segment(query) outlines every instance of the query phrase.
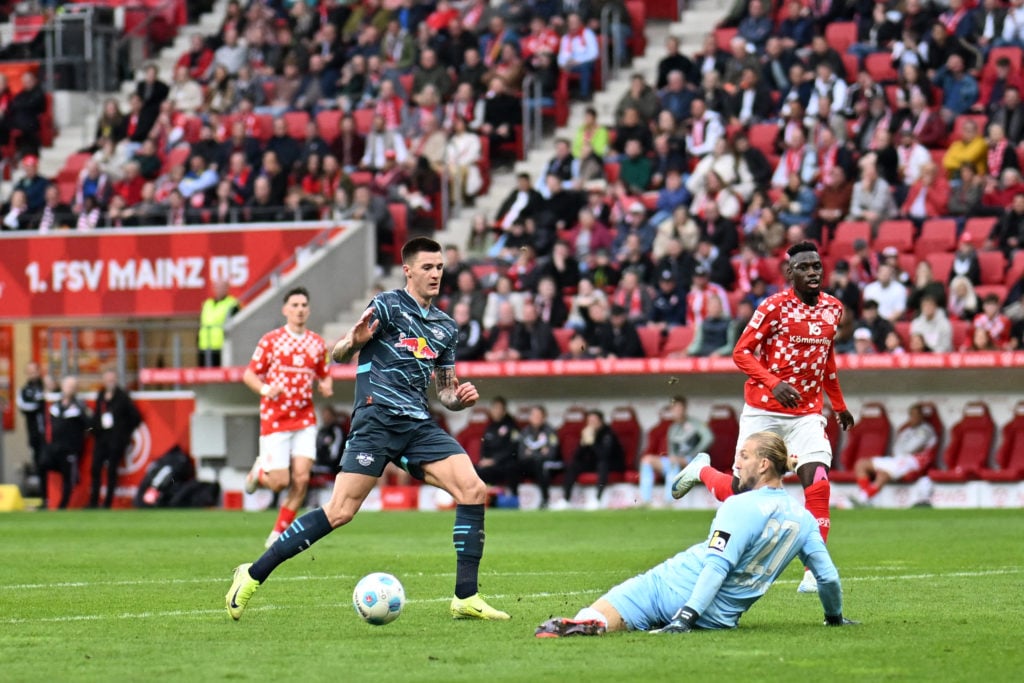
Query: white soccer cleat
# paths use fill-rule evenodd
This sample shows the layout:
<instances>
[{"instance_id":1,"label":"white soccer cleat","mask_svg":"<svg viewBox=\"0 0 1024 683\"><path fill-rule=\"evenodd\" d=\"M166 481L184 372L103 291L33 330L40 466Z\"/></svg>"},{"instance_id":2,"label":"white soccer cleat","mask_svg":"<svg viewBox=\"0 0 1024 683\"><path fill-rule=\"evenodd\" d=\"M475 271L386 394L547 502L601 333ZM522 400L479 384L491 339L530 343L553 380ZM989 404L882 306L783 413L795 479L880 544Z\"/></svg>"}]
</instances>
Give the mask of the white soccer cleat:
<instances>
[{"instance_id":1,"label":"white soccer cleat","mask_svg":"<svg viewBox=\"0 0 1024 683\"><path fill-rule=\"evenodd\" d=\"M549 504L549 510L556 511L564 511L570 509L569 503L564 499L559 499L554 501Z\"/></svg>"},{"instance_id":2,"label":"white soccer cleat","mask_svg":"<svg viewBox=\"0 0 1024 683\"><path fill-rule=\"evenodd\" d=\"M260 486L260 476L259 458L257 458L250 469L245 479L244 489L247 494L253 494Z\"/></svg>"},{"instance_id":3,"label":"white soccer cleat","mask_svg":"<svg viewBox=\"0 0 1024 683\"><path fill-rule=\"evenodd\" d=\"M698 453L685 468L676 475L672 482L671 491L673 499L680 499L686 495L694 486L700 482L700 474L704 467L710 466L710 456L706 453Z\"/></svg>"},{"instance_id":4,"label":"white soccer cleat","mask_svg":"<svg viewBox=\"0 0 1024 683\"><path fill-rule=\"evenodd\" d=\"M804 576L798 587L797 592L800 593L818 593L818 587L817 582L810 570L805 570Z\"/></svg>"},{"instance_id":5,"label":"white soccer cleat","mask_svg":"<svg viewBox=\"0 0 1024 683\"><path fill-rule=\"evenodd\" d=\"M277 530L272 530L268 536L265 542L265 549L269 549L281 536L281 532L275 531Z\"/></svg>"}]
</instances>

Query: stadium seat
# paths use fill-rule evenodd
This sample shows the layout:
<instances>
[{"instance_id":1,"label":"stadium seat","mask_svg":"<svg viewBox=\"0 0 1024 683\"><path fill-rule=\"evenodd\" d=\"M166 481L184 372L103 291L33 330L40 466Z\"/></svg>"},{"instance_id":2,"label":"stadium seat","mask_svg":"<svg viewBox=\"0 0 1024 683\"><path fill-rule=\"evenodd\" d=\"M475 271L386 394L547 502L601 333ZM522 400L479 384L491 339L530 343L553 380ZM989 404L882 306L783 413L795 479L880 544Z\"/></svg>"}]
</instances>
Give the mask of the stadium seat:
<instances>
[{"instance_id":1,"label":"stadium seat","mask_svg":"<svg viewBox=\"0 0 1024 683\"><path fill-rule=\"evenodd\" d=\"M858 239L862 239L869 243L871 239L871 228L870 223L863 221L841 221L837 226L828 250L830 256L838 258L846 258L854 254L853 243Z\"/></svg>"},{"instance_id":2,"label":"stadium seat","mask_svg":"<svg viewBox=\"0 0 1024 683\"><path fill-rule=\"evenodd\" d=\"M315 115L319 134L329 146L338 138L340 127L340 121L342 117L342 112L338 110L322 110Z\"/></svg>"},{"instance_id":3,"label":"stadium seat","mask_svg":"<svg viewBox=\"0 0 1024 683\"><path fill-rule=\"evenodd\" d=\"M943 456L945 469L931 469L929 476L934 482L963 482L978 477L982 469L987 467L995 435L995 426L986 403L978 401L971 401L964 406L962 420L952 427L949 445Z\"/></svg>"},{"instance_id":4,"label":"stadium seat","mask_svg":"<svg viewBox=\"0 0 1024 683\"><path fill-rule=\"evenodd\" d=\"M309 114L304 111L289 111L284 114L284 118L287 128L289 136L297 140L304 140L306 133L306 127L310 119Z\"/></svg>"},{"instance_id":5,"label":"stadium seat","mask_svg":"<svg viewBox=\"0 0 1024 683\"><path fill-rule=\"evenodd\" d=\"M371 130L375 112L371 109L357 109L352 112L353 121L357 132L363 135L367 135Z\"/></svg>"},{"instance_id":6,"label":"stadium seat","mask_svg":"<svg viewBox=\"0 0 1024 683\"><path fill-rule=\"evenodd\" d=\"M942 450L945 438L945 428L938 410L935 404L929 401L921 401L922 417L932 426L937 436L937 440L934 446L920 453L916 454L922 466L920 471L903 477L900 481L911 482L916 480L931 468L935 466L939 454Z\"/></svg>"},{"instance_id":7,"label":"stadium seat","mask_svg":"<svg viewBox=\"0 0 1024 683\"><path fill-rule=\"evenodd\" d=\"M647 432L646 439L642 449L644 454L664 454L668 452L667 435L668 430L672 422L671 403L662 407L659 413L659 421Z\"/></svg>"},{"instance_id":8,"label":"stadium seat","mask_svg":"<svg viewBox=\"0 0 1024 683\"><path fill-rule=\"evenodd\" d=\"M911 321L907 320L900 320L893 323L896 333L900 340L903 347L906 348L909 342L910 336Z\"/></svg>"},{"instance_id":9,"label":"stadium seat","mask_svg":"<svg viewBox=\"0 0 1024 683\"><path fill-rule=\"evenodd\" d=\"M273 136L273 116L269 114L255 114L254 129L253 135L263 144Z\"/></svg>"},{"instance_id":10,"label":"stadium seat","mask_svg":"<svg viewBox=\"0 0 1024 683\"><path fill-rule=\"evenodd\" d=\"M872 77L876 83L887 84L894 82L898 80L898 74L892 63L892 55L889 51L865 55L864 64L864 68Z\"/></svg>"},{"instance_id":11,"label":"stadium seat","mask_svg":"<svg viewBox=\"0 0 1024 683\"><path fill-rule=\"evenodd\" d=\"M661 350L661 357L667 357L671 354L681 355L685 352L692 342L695 334L694 328L690 326L676 326L670 328Z\"/></svg>"},{"instance_id":12,"label":"stadium seat","mask_svg":"<svg viewBox=\"0 0 1024 683\"><path fill-rule=\"evenodd\" d=\"M966 220L963 233L971 235L970 243L977 249L983 248L993 228L998 221L998 217L973 217Z\"/></svg>"},{"instance_id":13,"label":"stadium seat","mask_svg":"<svg viewBox=\"0 0 1024 683\"><path fill-rule=\"evenodd\" d=\"M485 407L476 406L471 409L466 426L461 429L455 437L475 465L479 461L482 438L490 421L490 417Z\"/></svg>"},{"instance_id":14,"label":"stadium seat","mask_svg":"<svg viewBox=\"0 0 1024 683\"><path fill-rule=\"evenodd\" d=\"M563 461L567 466L571 461L580 441L580 436L586 420L586 409L578 404L567 408L564 414L561 426L557 429Z\"/></svg>"},{"instance_id":15,"label":"stadium seat","mask_svg":"<svg viewBox=\"0 0 1024 683\"><path fill-rule=\"evenodd\" d=\"M413 95L414 95L413 90L415 75L411 73L406 74L401 74L399 77L399 82L402 90L405 94L404 100L410 101Z\"/></svg>"},{"instance_id":16,"label":"stadium seat","mask_svg":"<svg viewBox=\"0 0 1024 683\"><path fill-rule=\"evenodd\" d=\"M962 348L968 342L971 329L971 325L970 321L956 319L950 320L952 327L952 341L954 350Z\"/></svg>"},{"instance_id":17,"label":"stadium seat","mask_svg":"<svg viewBox=\"0 0 1024 683\"><path fill-rule=\"evenodd\" d=\"M880 252L890 246L896 247L901 253L908 253L914 250L914 224L908 220L887 220L881 222L878 227L878 233L873 244L873 250Z\"/></svg>"},{"instance_id":18,"label":"stadium seat","mask_svg":"<svg viewBox=\"0 0 1024 683\"><path fill-rule=\"evenodd\" d=\"M954 259L954 254L945 252L931 252L924 259L932 266L933 275L936 280L944 283L948 281Z\"/></svg>"},{"instance_id":19,"label":"stadium seat","mask_svg":"<svg viewBox=\"0 0 1024 683\"><path fill-rule=\"evenodd\" d=\"M646 52L647 42L645 30L646 22L646 7L645 3L639 0L628 0L625 4L626 10L629 16L632 35L628 42L630 53L633 57L641 56Z\"/></svg>"},{"instance_id":20,"label":"stadium seat","mask_svg":"<svg viewBox=\"0 0 1024 683\"><path fill-rule=\"evenodd\" d=\"M829 478L833 481L844 483L851 483L855 481L854 466L858 460L888 454L892 428L884 405L876 401L863 404L860 419L847 433L846 443L839 458L833 461L841 467L835 468L829 473Z\"/></svg>"},{"instance_id":21,"label":"stadium seat","mask_svg":"<svg viewBox=\"0 0 1024 683\"><path fill-rule=\"evenodd\" d=\"M971 114L963 114L956 117L950 136L949 141L950 142L960 139L964 124L968 121L974 121L979 135L984 135L987 123L987 118L985 115Z\"/></svg>"},{"instance_id":22,"label":"stadium seat","mask_svg":"<svg viewBox=\"0 0 1024 683\"><path fill-rule=\"evenodd\" d=\"M924 259L929 254L935 252L951 252L955 250L957 239L955 219L933 218L923 222L921 232L915 243L915 252L919 259Z\"/></svg>"},{"instance_id":23,"label":"stadium seat","mask_svg":"<svg viewBox=\"0 0 1024 683\"><path fill-rule=\"evenodd\" d=\"M660 354L660 349L662 341L662 332L659 328L648 325L637 326L637 332L644 350L644 355L648 358L658 358Z\"/></svg>"},{"instance_id":24,"label":"stadium seat","mask_svg":"<svg viewBox=\"0 0 1024 683\"><path fill-rule=\"evenodd\" d=\"M857 42L858 34L856 22L850 21L837 21L827 25L825 31L825 37L829 47L835 50L842 55L846 53L849 46Z\"/></svg>"},{"instance_id":25,"label":"stadium seat","mask_svg":"<svg viewBox=\"0 0 1024 683\"><path fill-rule=\"evenodd\" d=\"M620 164L617 162L606 161L604 164L604 168L605 178L608 184L611 185L617 182L620 176Z\"/></svg>"},{"instance_id":26,"label":"stadium seat","mask_svg":"<svg viewBox=\"0 0 1024 683\"><path fill-rule=\"evenodd\" d=\"M897 257L897 264L900 271L906 273L912 277L915 270L918 258L914 254L910 253L900 253Z\"/></svg>"},{"instance_id":27,"label":"stadium seat","mask_svg":"<svg viewBox=\"0 0 1024 683\"><path fill-rule=\"evenodd\" d=\"M977 254L979 262L981 274L981 284L986 285L1003 284L1006 272L1006 262L1004 254L1000 251L979 251Z\"/></svg>"},{"instance_id":28,"label":"stadium seat","mask_svg":"<svg viewBox=\"0 0 1024 683\"><path fill-rule=\"evenodd\" d=\"M569 350L569 341L575 333L574 329L566 327L552 329L552 331L559 348L561 354L566 354Z\"/></svg>"},{"instance_id":29,"label":"stadium seat","mask_svg":"<svg viewBox=\"0 0 1024 683\"><path fill-rule=\"evenodd\" d=\"M711 466L721 471L731 471L735 457L739 432L739 422L734 408L727 404L713 404L709 410L708 426L714 436L714 440L708 450L711 460Z\"/></svg>"},{"instance_id":30,"label":"stadium seat","mask_svg":"<svg viewBox=\"0 0 1024 683\"><path fill-rule=\"evenodd\" d=\"M1024 250L1018 249L1013 253L1012 260L1006 274L1004 281L1008 286L1013 287L1024 275Z\"/></svg>"},{"instance_id":31,"label":"stadium seat","mask_svg":"<svg viewBox=\"0 0 1024 683\"><path fill-rule=\"evenodd\" d=\"M860 69L859 61L856 55L855 55L844 52L840 54L844 69L846 72L845 81L850 84L854 83L857 79Z\"/></svg>"},{"instance_id":32,"label":"stadium seat","mask_svg":"<svg viewBox=\"0 0 1024 683\"><path fill-rule=\"evenodd\" d=\"M779 125L772 123L758 123L750 126L748 134L750 145L759 150L766 155L776 155L776 144L779 134Z\"/></svg>"},{"instance_id":33,"label":"stadium seat","mask_svg":"<svg viewBox=\"0 0 1024 683\"><path fill-rule=\"evenodd\" d=\"M633 408L628 406L619 406L612 409L609 418L609 425L619 440L623 449L625 469L622 473L614 472L610 475L609 482L619 482L638 483L638 459L642 436L642 429ZM597 483L597 473L584 473L579 476L578 483L584 485Z\"/></svg>"},{"instance_id":34,"label":"stadium seat","mask_svg":"<svg viewBox=\"0 0 1024 683\"><path fill-rule=\"evenodd\" d=\"M393 220L393 242L391 246L395 265L401 265L401 250L408 238L408 226L409 222L408 207L405 203L395 202L397 203L390 203L388 207Z\"/></svg>"},{"instance_id":35,"label":"stadium seat","mask_svg":"<svg viewBox=\"0 0 1024 683\"><path fill-rule=\"evenodd\" d=\"M900 87L898 84L885 85L884 90L887 102L893 111L897 111L901 108L900 103L901 92Z\"/></svg>"},{"instance_id":36,"label":"stadium seat","mask_svg":"<svg viewBox=\"0 0 1024 683\"><path fill-rule=\"evenodd\" d=\"M1001 302L1005 301L1007 294L1009 288L1005 285L980 285L975 288L975 293L979 300L983 299L987 296L993 294L998 297L999 301Z\"/></svg>"},{"instance_id":37,"label":"stadium seat","mask_svg":"<svg viewBox=\"0 0 1024 683\"><path fill-rule=\"evenodd\" d=\"M181 124L183 139L190 144L194 144L199 141L203 123L202 118L196 115L186 115L182 117Z\"/></svg>"},{"instance_id":38,"label":"stadium seat","mask_svg":"<svg viewBox=\"0 0 1024 683\"><path fill-rule=\"evenodd\" d=\"M185 144L174 147L167 155L162 166L162 172L167 173L173 168L178 165L183 165L187 164L190 155L191 149L189 145Z\"/></svg>"},{"instance_id":39,"label":"stadium seat","mask_svg":"<svg viewBox=\"0 0 1024 683\"><path fill-rule=\"evenodd\" d=\"M995 456L995 462L996 468L981 468L980 477L986 481L999 482L1017 481L1024 478L1024 401L1020 401L1015 405L1012 419L1001 429L1001 441Z\"/></svg>"},{"instance_id":40,"label":"stadium seat","mask_svg":"<svg viewBox=\"0 0 1024 683\"><path fill-rule=\"evenodd\" d=\"M720 50L728 52L730 48L730 40L738 34L738 28L734 27L719 27L714 30L716 48Z\"/></svg>"},{"instance_id":41,"label":"stadium seat","mask_svg":"<svg viewBox=\"0 0 1024 683\"><path fill-rule=\"evenodd\" d=\"M1024 58L1024 50L1016 46L1000 46L991 48L986 58L985 65L986 69L990 65L993 67L1000 58L1005 57L1010 60L1011 68L1011 73L1017 74L1021 71Z\"/></svg>"}]
</instances>

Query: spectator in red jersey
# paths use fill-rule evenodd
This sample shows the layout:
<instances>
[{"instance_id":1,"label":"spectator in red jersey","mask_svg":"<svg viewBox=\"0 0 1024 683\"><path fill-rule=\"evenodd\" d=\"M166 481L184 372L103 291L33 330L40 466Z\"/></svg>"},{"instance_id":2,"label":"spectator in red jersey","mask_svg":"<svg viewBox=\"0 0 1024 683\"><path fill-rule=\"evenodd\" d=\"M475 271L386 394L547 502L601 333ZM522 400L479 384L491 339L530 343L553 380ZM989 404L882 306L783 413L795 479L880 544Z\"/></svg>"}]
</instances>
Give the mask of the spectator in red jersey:
<instances>
[{"instance_id":1,"label":"spectator in red jersey","mask_svg":"<svg viewBox=\"0 0 1024 683\"><path fill-rule=\"evenodd\" d=\"M987 333L995 348L1004 349L1010 348L1011 322L1008 317L1000 312L1000 301L998 295L993 293L985 296L982 301L982 311L976 315L972 323L973 330L983 329Z\"/></svg>"},{"instance_id":2,"label":"spectator in red jersey","mask_svg":"<svg viewBox=\"0 0 1024 683\"><path fill-rule=\"evenodd\" d=\"M910 186L905 200L900 209L901 215L913 221L919 227L927 218L947 215L950 190L949 185L939 173L935 163L930 161L922 165L920 178Z\"/></svg>"},{"instance_id":3,"label":"spectator in red jersey","mask_svg":"<svg viewBox=\"0 0 1024 683\"><path fill-rule=\"evenodd\" d=\"M724 288L710 280L710 271L706 265L697 265L693 272L693 279L691 287L686 297L687 325L694 327L699 326L708 312L709 299L716 296L722 303L726 316L730 315L727 292Z\"/></svg>"},{"instance_id":4,"label":"spectator in red jersey","mask_svg":"<svg viewBox=\"0 0 1024 683\"><path fill-rule=\"evenodd\" d=\"M855 420L846 407L837 377L833 341L843 310L842 303L822 291L823 266L815 245L807 242L790 247L784 273L793 288L769 297L758 307L735 347L733 357L737 365L749 378L745 386L745 407L741 417L739 443L756 431L770 430L783 435L789 452L798 455L797 474L804 488L805 506L818 522L823 538L827 536L830 525L828 472L832 461L832 449L822 427L823 394L827 394L843 429L851 428ZM731 474L712 470L708 454L700 454L674 479L672 495L679 499L700 481L720 500L724 500L738 491L737 481ZM817 583L806 573L798 592L817 592Z\"/></svg>"},{"instance_id":5,"label":"spectator in red jersey","mask_svg":"<svg viewBox=\"0 0 1024 683\"><path fill-rule=\"evenodd\" d=\"M141 175L140 166L137 162L129 161L123 167L123 174L120 180L116 181L113 186L113 193L122 199L126 207L130 207L140 202L142 198L142 188L145 183L145 179Z\"/></svg>"}]
</instances>

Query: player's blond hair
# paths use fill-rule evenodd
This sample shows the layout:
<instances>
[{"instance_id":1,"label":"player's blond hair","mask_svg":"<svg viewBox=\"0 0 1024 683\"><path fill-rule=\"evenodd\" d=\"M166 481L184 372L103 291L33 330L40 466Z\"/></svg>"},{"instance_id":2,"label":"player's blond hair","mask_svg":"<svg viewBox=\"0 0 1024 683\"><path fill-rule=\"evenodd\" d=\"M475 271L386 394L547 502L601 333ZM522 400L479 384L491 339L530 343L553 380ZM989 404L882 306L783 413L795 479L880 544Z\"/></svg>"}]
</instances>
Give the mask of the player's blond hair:
<instances>
[{"instance_id":1,"label":"player's blond hair","mask_svg":"<svg viewBox=\"0 0 1024 683\"><path fill-rule=\"evenodd\" d=\"M771 463L777 475L781 477L787 474L789 457L787 448L782 438L773 432L762 431L753 434L747 439L756 445L756 456L768 459Z\"/></svg>"}]
</instances>

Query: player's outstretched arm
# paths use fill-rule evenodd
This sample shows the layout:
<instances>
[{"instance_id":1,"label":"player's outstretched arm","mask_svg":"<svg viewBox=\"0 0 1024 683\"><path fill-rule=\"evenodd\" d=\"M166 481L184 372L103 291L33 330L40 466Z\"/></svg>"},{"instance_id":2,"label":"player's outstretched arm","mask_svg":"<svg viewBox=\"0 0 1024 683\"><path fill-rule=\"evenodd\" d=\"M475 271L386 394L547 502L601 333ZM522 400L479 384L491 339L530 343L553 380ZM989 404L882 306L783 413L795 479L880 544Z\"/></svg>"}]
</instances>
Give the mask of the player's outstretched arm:
<instances>
[{"instance_id":1,"label":"player's outstretched arm","mask_svg":"<svg viewBox=\"0 0 1024 683\"><path fill-rule=\"evenodd\" d=\"M473 384L468 382L460 383L456 376L454 367L437 367L435 371L435 380L438 399L448 410L458 411L471 406L475 404L479 398L479 393Z\"/></svg>"},{"instance_id":2,"label":"player's outstretched arm","mask_svg":"<svg viewBox=\"0 0 1024 683\"><path fill-rule=\"evenodd\" d=\"M374 307L368 307L359 320L342 339L335 344L331 356L335 362L344 363L350 361L355 354L367 343L371 340L379 325L379 319L369 322L374 313Z\"/></svg>"}]
</instances>

